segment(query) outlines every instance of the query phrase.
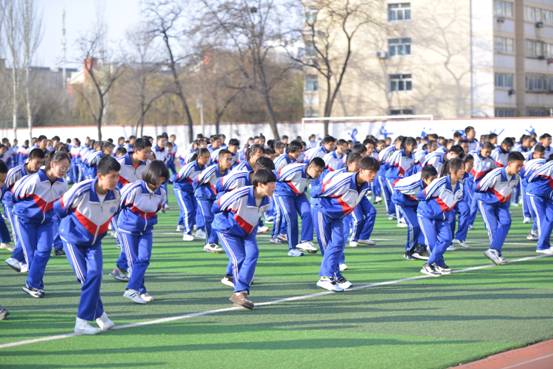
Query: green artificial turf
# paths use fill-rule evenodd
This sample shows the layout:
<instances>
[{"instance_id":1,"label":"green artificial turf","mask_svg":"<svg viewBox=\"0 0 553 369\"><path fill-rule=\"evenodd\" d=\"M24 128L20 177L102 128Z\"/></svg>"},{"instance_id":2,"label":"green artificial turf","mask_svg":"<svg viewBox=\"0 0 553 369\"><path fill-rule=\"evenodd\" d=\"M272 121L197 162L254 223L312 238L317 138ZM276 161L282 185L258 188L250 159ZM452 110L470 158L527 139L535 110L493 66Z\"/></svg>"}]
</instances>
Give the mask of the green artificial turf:
<instances>
[{"instance_id":1,"label":"green artificial turf","mask_svg":"<svg viewBox=\"0 0 553 369\"><path fill-rule=\"evenodd\" d=\"M90 337L75 337L0 350L0 367L11 368L283 368L442 368L476 359L497 352L553 337L552 299L553 295L551 258L542 258L503 266L470 271L445 277L423 279L259 307L255 311L236 310L149 326L113 331ZM171 210L160 216L160 224L156 227L152 260L146 279L148 290L158 299L149 305L135 305L122 297L125 284L105 277L101 289L106 310L117 325L230 307L228 300L232 290L218 282L224 273L227 260L224 254L205 254L201 242L183 243L175 230L177 216L176 203L172 198ZM10 310L9 320L0 322L0 344L72 332L79 295L79 287L65 257L53 257L48 264L45 281L47 296L39 300L30 298L20 290L25 278L5 266L0 267L0 303ZM267 236L260 235L260 258L251 297L255 303L321 292L314 286L318 278L319 254L296 258L287 257L287 246L269 244ZM383 216L384 210L379 206L379 215L373 237L379 242L376 247L346 248L348 270L344 273L356 286L417 276L422 262L402 260L402 253L406 230L398 228ZM470 249L446 253L446 260L453 269L489 264L482 254L487 245L486 234L479 220L474 230L469 233ZM524 240L530 225L522 225L519 208L512 208L514 220L503 254L511 259L534 255L535 244ZM104 241L104 274L108 273L119 253L109 235ZM9 254L1 250L0 256L5 259Z\"/></svg>"}]
</instances>

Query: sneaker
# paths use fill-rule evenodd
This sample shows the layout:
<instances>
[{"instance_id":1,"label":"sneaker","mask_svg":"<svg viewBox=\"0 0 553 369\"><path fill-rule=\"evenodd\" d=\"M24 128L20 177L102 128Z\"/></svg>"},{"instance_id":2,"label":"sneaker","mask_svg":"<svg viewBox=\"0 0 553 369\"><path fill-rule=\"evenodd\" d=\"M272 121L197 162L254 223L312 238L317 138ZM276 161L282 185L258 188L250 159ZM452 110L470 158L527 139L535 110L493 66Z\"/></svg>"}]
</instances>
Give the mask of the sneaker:
<instances>
[{"instance_id":1,"label":"sneaker","mask_svg":"<svg viewBox=\"0 0 553 369\"><path fill-rule=\"evenodd\" d=\"M176 232L183 232L184 230L184 226L182 225L177 225L176 228Z\"/></svg>"},{"instance_id":2,"label":"sneaker","mask_svg":"<svg viewBox=\"0 0 553 369\"><path fill-rule=\"evenodd\" d=\"M0 307L0 320L4 320L8 317L9 313L9 311L5 308L1 306Z\"/></svg>"},{"instance_id":3,"label":"sneaker","mask_svg":"<svg viewBox=\"0 0 553 369\"><path fill-rule=\"evenodd\" d=\"M382 197L378 196L376 196L374 200L375 205L376 204L378 204L383 201Z\"/></svg>"},{"instance_id":4,"label":"sneaker","mask_svg":"<svg viewBox=\"0 0 553 369\"><path fill-rule=\"evenodd\" d=\"M113 269L109 274L112 278L118 281L127 282L129 279L127 272L122 270L117 267Z\"/></svg>"},{"instance_id":5,"label":"sneaker","mask_svg":"<svg viewBox=\"0 0 553 369\"><path fill-rule=\"evenodd\" d=\"M204 245L203 250L208 253L221 253L224 251L221 247L216 244L211 243L207 243L209 244Z\"/></svg>"},{"instance_id":6,"label":"sneaker","mask_svg":"<svg viewBox=\"0 0 553 369\"><path fill-rule=\"evenodd\" d=\"M359 246L359 242L357 241L352 240L352 241L349 242L349 247L350 247L354 248Z\"/></svg>"},{"instance_id":7,"label":"sneaker","mask_svg":"<svg viewBox=\"0 0 553 369\"><path fill-rule=\"evenodd\" d=\"M234 288L233 276L229 276L227 275L221 279L221 283L226 286L233 288Z\"/></svg>"},{"instance_id":8,"label":"sneaker","mask_svg":"<svg viewBox=\"0 0 553 369\"><path fill-rule=\"evenodd\" d=\"M436 269L434 265L424 264L420 271L423 274L428 275L434 277L438 277L442 275L436 270Z\"/></svg>"},{"instance_id":9,"label":"sneaker","mask_svg":"<svg viewBox=\"0 0 553 369\"><path fill-rule=\"evenodd\" d=\"M127 289L122 296L130 300L135 303L140 304L146 304L147 302L143 299L142 298L138 292L138 291L131 289Z\"/></svg>"},{"instance_id":10,"label":"sneaker","mask_svg":"<svg viewBox=\"0 0 553 369\"><path fill-rule=\"evenodd\" d=\"M267 233L269 231L269 227L268 227L264 225L259 227L258 228L257 233L262 234Z\"/></svg>"},{"instance_id":11,"label":"sneaker","mask_svg":"<svg viewBox=\"0 0 553 369\"><path fill-rule=\"evenodd\" d=\"M346 290L352 287L352 283L345 278L346 277L340 276L336 281L337 285L342 289L345 291Z\"/></svg>"},{"instance_id":12,"label":"sneaker","mask_svg":"<svg viewBox=\"0 0 553 369\"><path fill-rule=\"evenodd\" d=\"M26 284L22 287L22 289L23 291L32 297L36 298L40 298L44 297L44 292L43 290L31 287Z\"/></svg>"},{"instance_id":13,"label":"sneaker","mask_svg":"<svg viewBox=\"0 0 553 369\"><path fill-rule=\"evenodd\" d=\"M116 325L109 319L108 315L104 312L100 317L96 319L96 322L99 327L101 331L106 331L114 327Z\"/></svg>"},{"instance_id":14,"label":"sneaker","mask_svg":"<svg viewBox=\"0 0 553 369\"><path fill-rule=\"evenodd\" d=\"M265 223L269 224L273 224L274 222L274 217L266 217L265 219Z\"/></svg>"},{"instance_id":15,"label":"sneaker","mask_svg":"<svg viewBox=\"0 0 553 369\"><path fill-rule=\"evenodd\" d=\"M294 248L295 249L290 249L288 252L288 256L295 257L299 257L304 255L302 251L299 250Z\"/></svg>"},{"instance_id":16,"label":"sneaker","mask_svg":"<svg viewBox=\"0 0 553 369\"><path fill-rule=\"evenodd\" d=\"M145 292L145 293L140 294L140 297L145 301L148 303L149 303L155 300L155 298L151 295L149 293Z\"/></svg>"},{"instance_id":17,"label":"sneaker","mask_svg":"<svg viewBox=\"0 0 553 369\"><path fill-rule=\"evenodd\" d=\"M185 233L182 238L183 241L188 242L194 241L195 237L190 234Z\"/></svg>"},{"instance_id":18,"label":"sneaker","mask_svg":"<svg viewBox=\"0 0 553 369\"><path fill-rule=\"evenodd\" d=\"M467 241L462 241L455 239L453 240L453 244L461 247L466 249L471 247L465 242Z\"/></svg>"},{"instance_id":19,"label":"sneaker","mask_svg":"<svg viewBox=\"0 0 553 369\"><path fill-rule=\"evenodd\" d=\"M65 253L63 249L54 249L54 256L65 256Z\"/></svg>"},{"instance_id":20,"label":"sneaker","mask_svg":"<svg viewBox=\"0 0 553 369\"><path fill-rule=\"evenodd\" d=\"M394 215L388 215L388 220L395 220L396 218L396 216Z\"/></svg>"},{"instance_id":21,"label":"sneaker","mask_svg":"<svg viewBox=\"0 0 553 369\"><path fill-rule=\"evenodd\" d=\"M549 249L539 249L535 251L539 254L548 255L553 255L553 249L551 248L547 248Z\"/></svg>"},{"instance_id":22,"label":"sneaker","mask_svg":"<svg viewBox=\"0 0 553 369\"><path fill-rule=\"evenodd\" d=\"M13 248L7 243L5 243L1 242L0 245L0 249L4 249L11 252L12 250L13 252Z\"/></svg>"},{"instance_id":23,"label":"sneaker","mask_svg":"<svg viewBox=\"0 0 553 369\"><path fill-rule=\"evenodd\" d=\"M539 237L537 233L538 232L530 231L526 238L528 240L532 241L536 241L540 238Z\"/></svg>"},{"instance_id":24,"label":"sneaker","mask_svg":"<svg viewBox=\"0 0 553 369\"><path fill-rule=\"evenodd\" d=\"M446 265L440 266L436 264L434 267L437 272L442 275L447 275L451 274L451 268L450 268Z\"/></svg>"},{"instance_id":25,"label":"sneaker","mask_svg":"<svg viewBox=\"0 0 553 369\"><path fill-rule=\"evenodd\" d=\"M27 273L28 271L28 264L24 263L20 263L20 273Z\"/></svg>"},{"instance_id":26,"label":"sneaker","mask_svg":"<svg viewBox=\"0 0 553 369\"><path fill-rule=\"evenodd\" d=\"M359 240L356 242L360 245L372 246L376 246L376 242L372 240L368 239L366 240Z\"/></svg>"},{"instance_id":27,"label":"sneaker","mask_svg":"<svg viewBox=\"0 0 553 369\"><path fill-rule=\"evenodd\" d=\"M402 222L398 222L396 226L399 228L406 228L409 226L406 223Z\"/></svg>"},{"instance_id":28,"label":"sneaker","mask_svg":"<svg viewBox=\"0 0 553 369\"><path fill-rule=\"evenodd\" d=\"M282 244L283 242L282 240L277 237L273 238L271 238L270 241L270 243L277 244Z\"/></svg>"},{"instance_id":29,"label":"sneaker","mask_svg":"<svg viewBox=\"0 0 553 369\"><path fill-rule=\"evenodd\" d=\"M523 224L530 224L532 221L533 220L529 217L524 217L523 220Z\"/></svg>"},{"instance_id":30,"label":"sneaker","mask_svg":"<svg viewBox=\"0 0 553 369\"><path fill-rule=\"evenodd\" d=\"M499 255L498 251L494 249L489 249L484 252L484 255L497 265L507 264L506 263L508 262L500 255Z\"/></svg>"},{"instance_id":31,"label":"sneaker","mask_svg":"<svg viewBox=\"0 0 553 369\"><path fill-rule=\"evenodd\" d=\"M418 250L418 249L411 253L411 257L414 259L423 260L428 260L429 258L429 257L426 251L420 250Z\"/></svg>"},{"instance_id":32,"label":"sneaker","mask_svg":"<svg viewBox=\"0 0 553 369\"><path fill-rule=\"evenodd\" d=\"M194 235L195 238L202 239L206 239L206 234L204 230L200 229L197 229Z\"/></svg>"},{"instance_id":33,"label":"sneaker","mask_svg":"<svg viewBox=\"0 0 553 369\"><path fill-rule=\"evenodd\" d=\"M251 310L253 310L254 306L254 303L247 298L247 293L245 292L236 292L238 293L233 293L229 299L234 305L242 307Z\"/></svg>"},{"instance_id":34,"label":"sneaker","mask_svg":"<svg viewBox=\"0 0 553 369\"><path fill-rule=\"evenodd\" d=\"M336 281L328 277L321 277L317 283L315 284L319 287L326 290L336 292L341 292L345 291L336 283Z\"/></svg>"},{"instance_id":35,"label":"sneaker","mask_svg":"<svg viewBox=\"0 0 553 369\"><path fill-rule=\"evenodd\" d=\"M304 241L295 246L297 247L296 248L304 252L311 253L317 253L318 249L315 247L313 245L311 241Z\"/></svg>"},{"instance_id":36,"label":"sneaker","mask_svg":"<svg viewBox=\"0 0 553 369\"><path fill-rule=\"evenodd\" d=\"M342 264L339 264L339 268L340 272L342 272L348 269L348 265L344 263L340 263Z\"/></svg>"},{"instance_id":37,"label":"sneaker","mask_svg":"<svg viewBox=\"0 0 553 369\"><path fill-rule=\"evenodd\" d=\"M8 266L18 273L21 272L21 265L19 261L16 259L11 257L7 259L6 258L5 262Z\"/></svg>"},{"instance_id":38,"label":"sneaker","mask_svg":"<svg viewBox=\"0 0 553 369\"><path fill-rule=\"evenodd\" d=\"M90 325L88 321L78 318L76 318L76 322L74 330L75 335L94 335L101 332L101 328L96 328Z\"/></svg>"},{"instance_id":39,"label":"sneaker","mask_svg":"<svg viewBox=\"0 0 553 369\"><path fill-rule=\"evenodd\" d=\"M406 251L404 254L404 259L409 260L416 260L416 258L412 256L413 252L409 251Z\"/></svg>"},{"instance_id":40,"label":"sneaker","mask_svg":"<svg viewBox=\"0 0 553 369\"><path fill-rule=\"evenodd\" d=\"M286 234L280 234L276 237L283 242L288 242L288 239Z\"/></svg>"}]
</instances>

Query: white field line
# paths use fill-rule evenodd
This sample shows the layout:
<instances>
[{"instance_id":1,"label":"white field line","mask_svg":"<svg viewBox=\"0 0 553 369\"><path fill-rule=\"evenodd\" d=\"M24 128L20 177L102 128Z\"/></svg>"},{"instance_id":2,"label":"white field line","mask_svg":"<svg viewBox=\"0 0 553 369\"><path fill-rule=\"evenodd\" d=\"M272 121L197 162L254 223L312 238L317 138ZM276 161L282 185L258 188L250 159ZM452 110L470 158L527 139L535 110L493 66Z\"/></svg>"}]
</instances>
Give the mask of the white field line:
<instances>
[{"instance_id":1,"label":"white field line","mask_svg":"<svg viewBox=\"0 0 553 369\"><path fill-rule=\"evenodd\" d=\"M239 307L227 307L199 312L156 319L116 326L112 330L119 330L147 326L154 325L212 315L234 311L243 309ZM0 349L10 348L44 342L48 342L58 340L74 337L74 332L65 334L55 335L32 339L17 341L9 343L0 344ZM401 283L436 277L424 275L418 275L416 276L403 278L395 280L385 281L358 285L348 290L349 291L361 290L399 284ZM287 302L299 301L333 294L336 292L325 291L315 293L288 297L259 303L255 303L255 307L276 305ZM493 268L495 264L486 264L452 271L453 274L465 273L478 270ZM509 264L540 259L549 255L537 255L510 260Z\"/></svg>"}]
</instances>

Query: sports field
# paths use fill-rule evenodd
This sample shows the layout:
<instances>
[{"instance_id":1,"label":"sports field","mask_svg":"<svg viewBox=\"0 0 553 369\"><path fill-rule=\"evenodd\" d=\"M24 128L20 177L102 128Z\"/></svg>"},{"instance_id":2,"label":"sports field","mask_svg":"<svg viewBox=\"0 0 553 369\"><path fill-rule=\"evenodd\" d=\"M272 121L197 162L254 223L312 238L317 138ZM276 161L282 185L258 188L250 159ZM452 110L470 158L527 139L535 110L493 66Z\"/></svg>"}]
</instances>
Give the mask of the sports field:
<instances>
[{"instance_id":1,"label":"sports field","mask_svg":"<svg viewBox=\"0 0 553 369\"><path fill-rule=\"evenodd\" d=\"M522 225L519 208L512 208L513 224L503 254L513 263L498 267L492 265L481 253L487 248L486 234L480 219L469 235L470 249L446 253L446 262L459 273L437 278L419 275L421 261L408 261L401 258L406 231L384 218L381 205L373 237L379 244L375 247L346 248L348 270L344 273L357 288L343 293L331 293L316 288L320 254L294 258L286 256L286 246L269 244L269 236L259 235L260 257L251 297L257 308L252 311L232 307L228 301L232 290L218 282L224 273L227 260L225 254L208 254L202 251L202 242L183 243L175 229L177 216L176 203L172 198L171 210L161 216L155 234L152 261L146 277L146 285L157 300L147 305L135 305L121 296L126 285L107 276L118 253L112 238L107 236L104 241L104 278L102 294L107 313L121 329L94 336L72 337L72 333L80 289L65 257L54 257L49 262L45 278L46 298L32 299L20 290L25 278L5 266L0 267L0 303L11 311L8 320L0 322L0 367L11 368L285 368L443 368L553 337L553 259L536 256L534 243L525 239L529 225ZM5 344L29 340L26 344L9 347ZM9 253L2 251L0 255L4 260Z\"/></svg>"}]
</instances>

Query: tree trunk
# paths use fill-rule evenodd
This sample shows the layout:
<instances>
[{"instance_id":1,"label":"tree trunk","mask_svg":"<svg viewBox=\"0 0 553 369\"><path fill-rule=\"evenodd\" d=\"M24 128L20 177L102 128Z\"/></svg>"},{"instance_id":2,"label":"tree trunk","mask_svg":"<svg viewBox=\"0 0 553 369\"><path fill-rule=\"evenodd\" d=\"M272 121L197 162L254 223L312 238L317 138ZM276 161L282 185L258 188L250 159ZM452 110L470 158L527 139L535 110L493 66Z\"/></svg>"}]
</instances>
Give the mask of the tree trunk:
<instances>
[{"instance_id":1,"label":"tree trunk","mask_svg":"<svg viewBox=\"0 0 553 369\"><path fill-rule=\"evenodd\" d=\"M12 100L12 123L13 133L14 139L17 139L17 118L18 114L17 95L18 87L17 74L17 70L15 66L12 66L12 95L13 93Z\"/></svg>"},{"instance_id":2,"label":"tree trunk","mask_svg":"<svg viewBox=\"0 0 553 369\"><path fill-rule=\"evenodd\" d=\"M278 126L276 117L272 103L270 95L270 90L267 83L266 78L265 71L262 64L258 62L258 66L260 71L260 78L262 85L262 92L266 107L267 112L269 116L271 128L273 135L275 140L279 140L280 138L278 130Z\"/></svg>"},{"instance_id":3,"label":"tree trunk","mask_svg":"<svg viewBox=\"0 0 553 369\"><path fill-rule=\"evenodd\" d=\"M28 65L26 68L26 79L25 88L26 106L27 122L29 133L29 138L32 139L33 122L33 118L31 105L30 92L30 69Z\"/></svg>"}]
</instances>

